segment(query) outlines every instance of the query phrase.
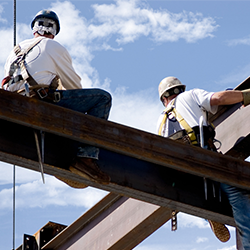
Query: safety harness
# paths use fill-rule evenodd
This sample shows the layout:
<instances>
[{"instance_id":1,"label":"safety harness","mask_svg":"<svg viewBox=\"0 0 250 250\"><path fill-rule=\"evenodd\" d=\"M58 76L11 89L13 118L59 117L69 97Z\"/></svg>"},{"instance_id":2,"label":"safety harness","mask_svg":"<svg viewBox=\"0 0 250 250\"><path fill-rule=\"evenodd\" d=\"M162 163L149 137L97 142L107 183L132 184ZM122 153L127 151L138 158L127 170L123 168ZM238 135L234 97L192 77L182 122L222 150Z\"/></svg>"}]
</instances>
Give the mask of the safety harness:
<instances>
[{"instance_id":1,"label":"safety harness","mask_svg":"<svg viewBox=\"0 0 250 250\"><path fill-rule=\"evenodd\" d=\"M61 99L61 93L57 91L58 87L61 86L60 80L58 76L57 76L51 81L50 85L42 84L38 84L35 80L29 73L26 67L25 59L28 54L35 46L41 42L44 37L38 37L34 43L30 45L27 49L22 50L19 44L14 47L14 52L17 58L10 66L9 75L3 79L2 84L2 88L6 87L7 90L11 84L20 84L20 85L24 84L25 89L20 89L14 92L24 95L44 100L50 102L59 102ZM44 131L40 131L41 133L41 150L40 147L38 137L38 131L34 130L34 134L36 143L37 153L38 153L39 167L42 177L43 183L45 183L44 176L43 166L44 162Z\"/></svg>"},{"instance_id":2,"label":"safety harness","mask_svg":"<svg viewBox=\"0 0 250 250\"><path fill-rule=\"evenodd\" d=\"M22 82L24 83L25 88L15 91L16 93L28 96L46 100L46 101L59 102L61 98L60 93L56 91L60 84L60 80L58 76L55 77L49 85L42 84L38 84L35 80L29 73L26 67L25 63L25 59L27 55L41 40L45 38L40 36L37 40L26 49L22 50L19 44L14 47L14 52L18 58L10 65L9 75L3 79L2 84L2 89L6 85L7 89L11 84L16 84Z\"/></svg>"},{"instance_id":3,"label":"safety harness","mask_svg":"<svg viewBox=\"0 0 250 250\"><path fill-rule=\"evenodd\" d=\"M213 151L217 151L217 150L214 144L215 131L212 125L204 126L203 127L203 135L200 135L200 131L199 126L196 126L192 128L184 119L178 111L176 110L175 105L176 98L171 101L169 106L164 110L164 116L160 125L158 132L159 135L163 135L162 134L163 127L170 114L174 116L175 118L184 129L181 130L167 137L174 140L179 140L185 143L191 144L197 146L202 146L200 145L201 137L199 136L203 136L207 149L209 149Z\"/></svg>"},{"instance_id":4,"label":"safety harness","mask_svg":"<svg viewBox=\"0 0 250 250\"><path fill-rule=\"evenodd\" d=\"M190 126L184 119L176 109L175 106L175 102L176 98L174 99L173 99L168 107L164 109L164 116L159 128L158 133L160 135L162 134L162 130L165 123L170 113L174 114L173 115L179 123L184 129L184 130L179 131L169 137L169 138L177 140L180 139L184 140L185 142L189 142L190 144L197 145L198 143L196 136L194 131Z\"/></svg>"}]
</instances>

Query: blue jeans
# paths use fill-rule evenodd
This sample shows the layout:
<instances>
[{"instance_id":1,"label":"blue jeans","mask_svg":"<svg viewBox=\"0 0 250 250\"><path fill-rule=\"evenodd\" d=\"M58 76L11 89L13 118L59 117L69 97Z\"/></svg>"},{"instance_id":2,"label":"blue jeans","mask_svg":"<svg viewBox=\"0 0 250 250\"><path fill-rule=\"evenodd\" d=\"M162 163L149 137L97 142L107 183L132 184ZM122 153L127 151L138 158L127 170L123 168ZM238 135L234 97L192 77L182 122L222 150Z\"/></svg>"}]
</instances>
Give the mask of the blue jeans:
<instances>
[{"instance_id":1,"label":"blue jeans","mask_svg":"<svg viewBox=\"0 0 250 250\"><path fill-rule=\"evenodd\" d=\"M59 106L80 112L84 114L90 115L107 120L108 118L111 106L111 95L107 92L103 90L99 89L74 89L70 90L58 90L61 94L61 100L55 104ZM89 158L98 159L99 149L95 147L86 145L79 142L77 157L85 157Z\"/></svg>"},{"instance_id":2,"label":"blue jeans","mask_svg":"<svg viewBox=\"0 0 250 250\"><path fill-rule=\"evenodd\" d=\"M241 238L242 243L245 250L250 250L250 192L225 184L221 183L221 187L222 189L226 194L228 198L229 202L232 207L234 219Z\"/></svg>"}]
</instances>

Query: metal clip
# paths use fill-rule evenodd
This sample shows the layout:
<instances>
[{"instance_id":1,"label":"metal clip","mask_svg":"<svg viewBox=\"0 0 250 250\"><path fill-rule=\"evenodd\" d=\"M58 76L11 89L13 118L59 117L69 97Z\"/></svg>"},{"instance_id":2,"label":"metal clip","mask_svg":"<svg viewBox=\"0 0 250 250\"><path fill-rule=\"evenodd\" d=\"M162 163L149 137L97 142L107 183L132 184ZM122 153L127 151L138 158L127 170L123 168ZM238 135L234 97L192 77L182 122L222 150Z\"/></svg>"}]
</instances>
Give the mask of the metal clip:
<instances>
[{"instance_id":1,"label":"metal clip","mask_svg":"<svg viewBox=\"0 0 250 250\"><path fill-rule=\"evenodd\" d=\"M41 88L36 91L40 98L43 99L47 97L48 95L47 91L43 88Z\"/></svg>"},{"instance_id":2,"label":"metal clip","mask_svg":"<svg viewBox=\"0 0 250 250\"><path fill-rule=\"evenodd\" d=\"M25 90L25 94L27 97L31 97L30 96L29 86L28 83L26 83L24 84Z\"/></svg>"},{"instance_id":3,"label":"metal clip","mask_svg":"<svg viewBox=\"0 0 250 250\"><path fill-rule=\"evenodd\" d=\"M55 91L54 94L54 98L53 102L57 103L58 102L61 100L61 96L60 92Z\"/></svg>"},{"instance_id":4,"label":"metal clip","mask_svg":"<svg viewBox=\"0 0 250 250\"><path fill-rule=\"evenodd\" d=\"M171 223L171 229L172 231L176 231L177 229L177 213L174 209L172 212Z\"/></svg>"},{"instance_id":5,"label":"metal clip","mask_svg":"<svg viewBox=\"0 0 250 250\"><path fill-rule=\"evenodd\" d=\"M204 176L203 181L204 179L204 189L205 195L205 199L206 201L208 197L207 190L207 180Z\"/></svg>"}]
</instances>

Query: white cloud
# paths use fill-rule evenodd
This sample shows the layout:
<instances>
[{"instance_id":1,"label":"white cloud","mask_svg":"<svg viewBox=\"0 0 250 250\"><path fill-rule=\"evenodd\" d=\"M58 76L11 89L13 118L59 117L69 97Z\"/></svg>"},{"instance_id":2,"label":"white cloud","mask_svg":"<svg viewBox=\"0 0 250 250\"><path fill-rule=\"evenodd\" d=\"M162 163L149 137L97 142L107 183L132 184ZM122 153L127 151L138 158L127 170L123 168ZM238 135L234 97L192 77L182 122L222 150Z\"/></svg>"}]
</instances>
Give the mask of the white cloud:
<instances>
[{"instance_id":1,"label":"white cloud","mask_svg":"<svg viewBox=\"0 0 250 250\"><path fill-rule=\"evenodd\" d=\"M228 247L224 247L217 250L236 250L236 248L237 250L236 245L235 245Z\"/></svg>"},{"instance_id":2,"label":"white cloud","mask_svg":"<svg viewBox=\"0 0 250 250\"><path fill-rule=\"evenodd\" d=\"M178 41L179 39L183 39L189 42L195 42L200 39L203 39L207 37L213 37L212 33L216 30L218 26L213 18L210 17L206 18L200 13L185 12L179 13L172 13L167 10L154 10L150 7L146 6L144 2L137 0L123 1L125 0L117 0L115 4L100 4L102 5L95 4L93 7L95 14L95 19L102 24L99 25L91 24L90 27L92 38L107 37L113 34L117 34L118 38L115 40L120 44L132 42L142 36L147 36L156 42Z\"/></svg>"},{"instance_id":3,"label":"white cloud","mask_svg":"<svg viewBox=\"0 0 250 250\"><path fill-rule=\"evenodd\" d=\"M69 187L65 184L54 177L46 175L45 178L45 184L42 183L41 178L37 179L38 175L35 179L37 180L29 181L27 177L27 182L23 184L16 185L16 209L29 207L31 208L38 207L42 207L42 208L53 205L64 206L76 206L85 207L87 210L91 207L106 195L108 192L89 187L84 189L74 189ZM12 186L7 188L2 188L0 192L0 209L11 209L12 207L13 190ZM31 171L23 170L27 175L33 172Z\"/></svg>"},{"instance_id":4,"label":"white cloud","mask_svg":"<svg viewBox=\"0 0 250 250\"><path fill-rule=\"evenodd\" d=\"M198 237L196 241L196 243L201 243L208 242L208 238L204 237Z\"/></svg>"},{"instance_id":5,"label":"white cloud","mask_svg":"<svg viewBox=\"0 0 250 250\"><path fill-rule=\"evenodd\" d=\"M250 45L250 36L248 36L248 37L236 39L233 39L227 42L228 45L230 46L245 45Z\"/></svg>"},{"instance_id":6,"label":"white cloud","mask_svg":"<svg viewBox=\"0 0 250 250\"><path fill-rule=\"evenodd\" d=\"M178 216L178 223L180 227L184 228L188 228L197 227L201 229L207 228L209 227L209 223L204 219L190 215L182 213L179 213Z\"/></svg>"},{"instance_id":7,"label":"white cloud","mask_svg":"<svg viewBox=\"0 0 250 250\"><path fill-rule=\"evenodd\" d=\"M3 23L7 23L7 20L6 19L1 17L1 16L4 11L4 9L2 5L0 5L0 22Z\"/></svg>"},{"instance_id":8,"label":"white cloud","mask_svg":"<svg viewBox=\"0 0 250 250\"><path fill-rule=\"evenodd\" d=\"M113 98L113 102L110 119L116 122L152 133L155 133L156 129L156 123L158 119L159 115L163 109L162 105L156 97L153 101L154 94L153 96L151 92L157 91L152 89L151 89L131 94L126 93L126 88L120 87L112 94Z\"/></svg>"}]
</instances>

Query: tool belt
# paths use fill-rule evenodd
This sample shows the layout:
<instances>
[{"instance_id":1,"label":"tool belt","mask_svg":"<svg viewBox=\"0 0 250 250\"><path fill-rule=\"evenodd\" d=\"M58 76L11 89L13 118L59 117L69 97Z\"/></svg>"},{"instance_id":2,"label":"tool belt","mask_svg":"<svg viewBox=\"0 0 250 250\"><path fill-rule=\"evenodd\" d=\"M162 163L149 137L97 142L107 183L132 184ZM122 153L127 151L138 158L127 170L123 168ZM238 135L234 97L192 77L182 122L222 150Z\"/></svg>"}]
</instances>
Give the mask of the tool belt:
<instances>
[{"instance_id":1,"label":"tool belt","mask_svg":"<svg viewBox=\"0 0 250 250\"><path fill-rule=\"evenodd\" d=\"M206 126L203 126L204 140L205 145L204 145L208 150L217 151L217 150L214 144L215 132L214 128L210 125ZM196 136L198 144L195 145L200 146L200 133L199 126L195 126L194 128L193 126L193 130Z\"/></svg>"},{"instance_id":2,"label":"tool belt","mask_svg":"<svg viewBox=\"0 0 250 250\"><path fill-rule=\"evenodd\" d=\"M175 140L183 142L187 144L192 144L189 136L188 135L187 131L184 128L183 130L177 131L177 132L173 134L168 137L169 138L173 140Z\"/></svg>"}]
</instances>

